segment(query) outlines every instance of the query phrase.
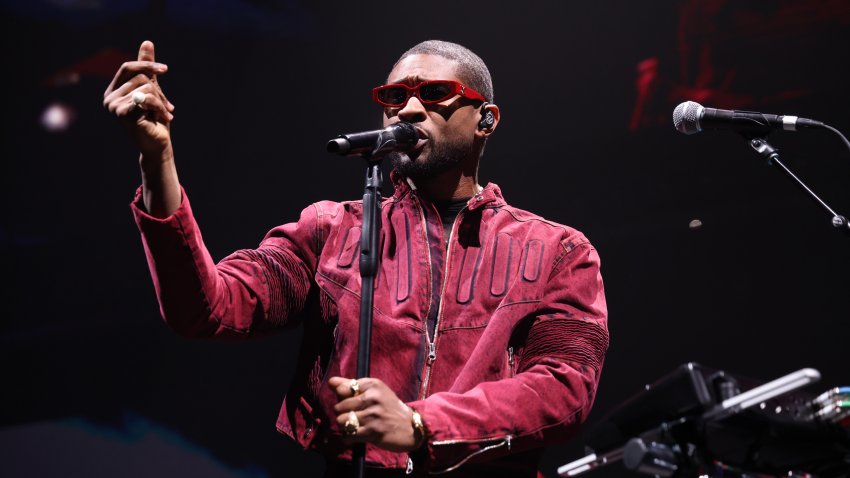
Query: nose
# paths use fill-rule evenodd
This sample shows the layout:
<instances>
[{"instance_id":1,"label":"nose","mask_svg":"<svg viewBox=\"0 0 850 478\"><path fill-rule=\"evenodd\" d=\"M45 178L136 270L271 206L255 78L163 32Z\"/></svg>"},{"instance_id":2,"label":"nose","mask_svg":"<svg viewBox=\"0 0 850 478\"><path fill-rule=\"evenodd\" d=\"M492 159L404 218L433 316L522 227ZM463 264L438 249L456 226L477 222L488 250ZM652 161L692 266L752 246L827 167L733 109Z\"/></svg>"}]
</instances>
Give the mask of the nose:
<instances>
[{"instance_id":1,"label":"nose","mask_svg":"<svg viewBox=\"0 0 850 478\"><path fill-rule=\"evenodd\" d=\"M411 96L404 107L398 111L398 116L401 121L412 123L421 122L425 120L428 115L424 106L416 96Z\"/></svg>"}]
</instances>

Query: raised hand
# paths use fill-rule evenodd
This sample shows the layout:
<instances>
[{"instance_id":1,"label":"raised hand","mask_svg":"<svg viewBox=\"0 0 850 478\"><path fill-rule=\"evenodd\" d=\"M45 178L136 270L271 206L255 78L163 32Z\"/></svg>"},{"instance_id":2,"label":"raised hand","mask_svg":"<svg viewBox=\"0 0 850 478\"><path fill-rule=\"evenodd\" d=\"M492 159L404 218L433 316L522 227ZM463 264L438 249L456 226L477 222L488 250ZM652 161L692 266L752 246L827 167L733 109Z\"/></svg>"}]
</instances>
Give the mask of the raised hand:
<instances>
[{"instance_id":1,"label":"raised hand","mask_svg":"<svg viewBox=\"0 0 850 478\"><path fill-rule=\"evenodd\" d=\"M167 72L167 65L155 62L154 45L149 41L144 41L140 47L137 61L125 62L120 68L104 93L104 105L106 109L122 120L141 153L139 161L141 166L143 203L148 213L158 217L166 217L174 212L181 205L182 195L174 160L174 156L170 133L170 124L173 119L174 106L165 96L157 80L157 76Z\"/></svg>"},{"instance_id":2,"label":"raised hand","mask_svg":"<svg viewBox=\"0 0 850 478\"><path fill-rule=\"evenodd\" d=\"M171 153L171 141L169 127L173 117L174 106L166 97L157 81L157 76L167 72L167 65L155 61L154 44L145 40L140 47L137 61L124 62L104 93L104 107L123 121L144 157L151 159L158 158L167 160Z\"/></svg>"}]
</instances>

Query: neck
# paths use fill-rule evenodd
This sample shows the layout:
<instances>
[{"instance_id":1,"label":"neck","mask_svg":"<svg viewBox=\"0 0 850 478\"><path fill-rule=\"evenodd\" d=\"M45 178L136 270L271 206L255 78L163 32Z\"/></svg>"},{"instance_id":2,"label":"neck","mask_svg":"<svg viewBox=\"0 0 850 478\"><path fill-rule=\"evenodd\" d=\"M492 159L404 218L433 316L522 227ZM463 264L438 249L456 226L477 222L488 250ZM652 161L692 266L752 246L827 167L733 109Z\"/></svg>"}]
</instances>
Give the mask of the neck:
<instances>
[{"instance_id":1,"label":"neck","mask_svg":"<svg viewBox=\"0 0 850 478\"><path fill-rule=\"evenodd\" d=\"M467 198L479 193L482 187L478 184L477 163L473 167L450 169L432 178L422 179L413 182L421 196L433 200L445 200Z\"/></svg>"}]
</instances>

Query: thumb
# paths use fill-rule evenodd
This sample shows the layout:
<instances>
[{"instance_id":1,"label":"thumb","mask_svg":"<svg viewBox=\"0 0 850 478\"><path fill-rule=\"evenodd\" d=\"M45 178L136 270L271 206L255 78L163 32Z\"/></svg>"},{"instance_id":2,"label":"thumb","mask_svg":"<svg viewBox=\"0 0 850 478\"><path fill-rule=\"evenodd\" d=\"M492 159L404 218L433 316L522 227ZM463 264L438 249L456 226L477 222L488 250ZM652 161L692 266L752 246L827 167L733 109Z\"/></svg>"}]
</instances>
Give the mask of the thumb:
<instances>
[{"instance_id":1,"label":"thumb","mask_svg":"<svg viewBox=\"0 0 850 478\"><path fill-rule=\"evenodd\" d=\"M138 54L138 61L148 61L155 62L154 45L151 41L145 40L141 45Z\"/></svg>"}]
</instances>

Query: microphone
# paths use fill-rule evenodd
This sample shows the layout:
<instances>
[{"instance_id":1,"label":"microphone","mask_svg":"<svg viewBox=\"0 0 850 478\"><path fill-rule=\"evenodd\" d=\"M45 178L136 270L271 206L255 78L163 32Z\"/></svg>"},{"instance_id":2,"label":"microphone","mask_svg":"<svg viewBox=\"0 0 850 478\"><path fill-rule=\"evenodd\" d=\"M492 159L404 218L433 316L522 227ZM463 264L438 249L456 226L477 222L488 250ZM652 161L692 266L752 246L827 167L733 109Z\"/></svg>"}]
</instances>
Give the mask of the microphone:
<instances>
[{"instance_id":1,"label":"microphone","mask_svg":"<svg viewBox=\"0 0 850 478\"><path fill-rule=\"evenodd\" d=\"M737 132L766 134L776 129L782 129L788 131L795 131L799 128L807 128L824 127L823 123L814 120L788 115L777 115L755 112L706 108L694 101L687 101L678 105L673 112L673 121L675 129L682 133L690 135L705 130L732 130Z\"/></svg>"},{"instance_id":2,"label":"microphone","mask_svg":"<svg viewBox=\"0 0 850 478\"><path fill-rule=\"evenodd\" d=\"M394 151L409 149L416 144L420 136L412 124L404 122L399 122L382 129L341 135L327 143L327 151L345 156L350 155L360 155L366 157L376 157Z\"/></svg>"}]
</instances>

